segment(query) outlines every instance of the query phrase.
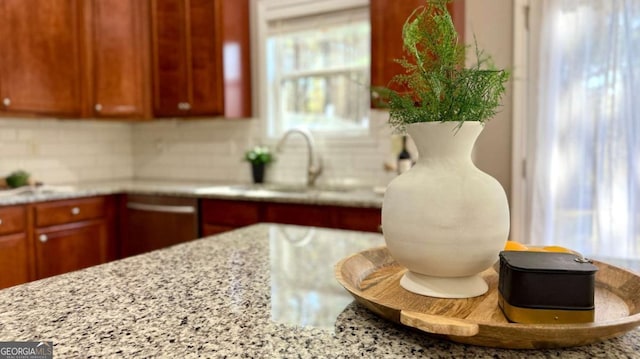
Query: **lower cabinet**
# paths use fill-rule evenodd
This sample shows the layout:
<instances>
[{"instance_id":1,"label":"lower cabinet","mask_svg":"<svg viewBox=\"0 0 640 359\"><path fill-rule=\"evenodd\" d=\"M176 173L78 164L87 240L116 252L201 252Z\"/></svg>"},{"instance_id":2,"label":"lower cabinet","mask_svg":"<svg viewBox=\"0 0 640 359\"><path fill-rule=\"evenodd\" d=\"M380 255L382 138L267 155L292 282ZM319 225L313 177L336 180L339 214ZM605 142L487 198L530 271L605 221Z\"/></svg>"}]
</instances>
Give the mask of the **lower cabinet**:
<instances>
[{"instance_id":1,"label":"lower cabinet","mask_svg":"<svg viewBox=\"0 0 640 359\"><path fill-rule=\"evenodd\" d=\"M255 202L227 200L203 199L201 202L201 236L208 236L228 231L237 228L261 222L262 214L261 203Z\"/></svg>"},{"instance_id":2,"label":"lower cabinet","mask_svg":"<svg viewBox=\"0 0 640 359\"><path fill-rule=\"evenodd\" d=\"M0 289L15 285L24 283L34 279L33 266L33 256L31 242L27 230L28 223L26 206L10 206L0 208Z\"/></svg>"},{"instance_id":3,"label":"lower cabinet","mask_svg":"<svg viewBox=\"0 0 640 359\"><path fill-rule=\"evenodd\" d=\"M0 236L0 289L27 282L33 279L31 268L32 266L32 257L28 240L26 233L17 233L13 234Z\"/></svg>"},{"instance_id":4,"label":"lower cabinet","mask_svg":"<svg viewBox=\"0 0 640 359\"><path fill-rule=\"evenodd\" d=\"M0 207L0 289L22 283L88 267L115 259L115 222L114 218L115 204L114 196L100 196L65 200L51 201L15 206Z\"/></svg>"},{"instance_id":5,"label":"lower cabinet","mask_svg":"<svg viewBox=\"0 0 640 359\"><path fill-rule=\"evenodd\" d=\"M90 221L68 224L39 229L35 230L35 249L36 277L39 279L81 269L107 262L108 258L108 241L106 224L104 220L94 220Z\"/></svg>"},{"instance_id":6,"label":"lower cabinet","mask_svg":"<svg viewBox=\"0 0 640 359\"><path fill-rule=\"evenodd\" d=\"M380 232L381 210L377 208L368 208L282 203L203 199L201 199L201 236L208 236L256 223L265 222L355 230L373 232Z\"/></svg>"}]
</instances>

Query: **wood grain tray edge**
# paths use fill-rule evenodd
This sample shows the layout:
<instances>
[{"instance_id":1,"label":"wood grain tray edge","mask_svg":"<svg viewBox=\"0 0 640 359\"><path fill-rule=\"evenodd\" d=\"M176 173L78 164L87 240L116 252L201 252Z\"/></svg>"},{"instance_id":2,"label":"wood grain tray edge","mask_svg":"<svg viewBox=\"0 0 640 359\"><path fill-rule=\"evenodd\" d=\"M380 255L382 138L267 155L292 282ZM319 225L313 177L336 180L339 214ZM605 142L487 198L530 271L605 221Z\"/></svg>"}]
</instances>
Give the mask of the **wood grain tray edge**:
<instances>
[{"instance_id":1,"label":"wood grain tray edge","mask_svg":"<svg viewBox=\"0 0 640 359\"><path fill-rule=\"evenodd\" d=\"M594 260L599 269L596 275L596 317L594 323L568 324L521 324L508 322L498 307L498 275L492 267L481 273L489 285L489 290L485 295L466 299L444 299L421 296L407 291L399 286L399 281L406 269L397 263L384 246L354 254L341 260L335 267L336 278L345 289L350 292L359 303L381 317L427 333L461 343L492 347L519 349L558 348L584 345L620 336L640 325L640 276L627 270Z\"/></svg>"}]
</instances>

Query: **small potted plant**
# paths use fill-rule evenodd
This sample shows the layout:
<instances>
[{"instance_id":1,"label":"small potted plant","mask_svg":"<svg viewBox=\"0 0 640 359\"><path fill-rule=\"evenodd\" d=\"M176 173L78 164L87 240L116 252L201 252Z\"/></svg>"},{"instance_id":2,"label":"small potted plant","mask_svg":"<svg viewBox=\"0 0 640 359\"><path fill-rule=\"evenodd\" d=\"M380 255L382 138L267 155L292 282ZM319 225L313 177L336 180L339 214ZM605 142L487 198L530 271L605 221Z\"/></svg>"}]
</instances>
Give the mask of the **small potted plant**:
<instances>
[{"instance_id":1,"label":"small potted plant","mask_svg":"<svg viewBox=\"0 0 640 359\"><path fill-rule=\"evenodd\" d=\"M403 28L403 43L406 57L397 60L405 70L392 80L403 90L383 89L379 91L389 108L390 124L401 132L407 131L418 148L419 158L411 169L395 178L387 187L382 208L382 225L389 253L408 270L399 283L407 290L429 296L449 298L463 298L481 295L487 291L487 285L478 274L493 264L506 242L509 231L509 210L505 192L497 180L476 168L471 159L472 149L487 120L497 112L509 73L496 69L490 58L475 46L476 64L465 68L465 45L458 43L458 35L446 6L448 0L429 0L408 18Z\"/></svg>"},{"instance_id":2,"label":"small potted plant","mask_svg":"<svg viewBox=\"0 0 640 359\"><path fill-rule=\"evenodd\" d=\"M268 147L264 146L257 146L252 149L245 152L244 160L250 162L252 170L252 177L254 183L263 183L264 177L265 168L269 163L273 162L274 158Z\"/></svg>"}]
</instances>

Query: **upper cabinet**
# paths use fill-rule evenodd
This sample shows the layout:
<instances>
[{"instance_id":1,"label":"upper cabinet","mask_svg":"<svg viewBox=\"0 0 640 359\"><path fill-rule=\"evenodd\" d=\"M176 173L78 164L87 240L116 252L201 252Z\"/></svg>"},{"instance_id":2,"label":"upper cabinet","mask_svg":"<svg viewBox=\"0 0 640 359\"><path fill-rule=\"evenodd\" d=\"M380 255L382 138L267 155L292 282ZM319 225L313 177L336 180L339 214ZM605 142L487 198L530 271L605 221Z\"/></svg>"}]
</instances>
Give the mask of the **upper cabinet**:
<instances>
[{"instance_id":1,"label":"upper cabinet","mask_svg":"<svg viewBox=\"0 0 640 359\"><path fill-rule=\"evenodd\" d=\"M389 87L391 81L394 76L405 72L404 68L393 60L403 57L402 29L406 20L416 8L424 5L424 0L370 0L371 36L371 86ZM454 0L447 5L462 44L464 41L465 8L464 0Z\"/></svg>"},{"instance_id":2,"label":"upper cabinet","mask_svg":"<svg viewBox=\"0 0 640 359\"><path fill-rule=\"evenodd\" d=\"M0 108L0 112L7 112L74 117L133 118L208 116L251 117L249 38L249 0L29 0L0 0Z\"/></svg>"},{"instance_id":3,"label":"upper cabinet","mask_svg":"<svg viewBox=\"0 0 640 359\"><path fill-rule=\"evenodd\" d=\"M150 117L150 100L149 35L149 6L147 1L131 0L93 0L85 2L85 44L87 63L87 70L85 78L88 97L85 111L91 117L128 117L141 118Z\"/></svg>"},{"instance_id":4,"label":"upper cabinet","mask_svg":"<svg viewBox=\"0 0 640 359\"><path fill-rule=\"evenodd\" d=\"M2 40L0 46L0 109L4 111L71 116L80 116L83 101L81 87L82 59L80 49L82 10L82 1L57 0L35 1L13 0L0 0L0 36Z\"/></svg>"},{"instance_id":5,"label":"upper cabinet","mask_svg":"<svg viewBox=\"0 0 640 359\"><path fill-rule=\"evenodd\" d=\"M249 117L251 113L249 41L249 0L234 1L212 0L153 0L151 6L151 29L153 80L153 111L155 116L202 116Z\"/></svg>"}]
</instances>

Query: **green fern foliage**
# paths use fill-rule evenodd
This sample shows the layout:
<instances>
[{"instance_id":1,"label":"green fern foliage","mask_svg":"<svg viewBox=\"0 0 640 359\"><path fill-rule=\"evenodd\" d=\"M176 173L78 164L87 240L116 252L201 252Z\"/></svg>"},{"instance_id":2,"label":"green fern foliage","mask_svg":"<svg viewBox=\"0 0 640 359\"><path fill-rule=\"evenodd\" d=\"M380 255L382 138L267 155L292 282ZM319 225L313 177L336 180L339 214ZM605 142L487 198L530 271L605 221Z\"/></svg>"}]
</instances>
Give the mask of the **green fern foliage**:
<instances>
[{"instance_id":1,"label":"green fern foliage","mask_svg":"<svg viewBox=\"0 0 640 359\"><path fill-rule=\"evenodd\" d=\"M405 57L395 60L404 68L405 73L396 75L391 81L408 91L400 92L386 88L376 90L390 110L390 123L397 131L404 131L407 124L420 122L457 121L461 124L465 121L478 121L483 122L494 116L500 103L509 75L508 71L496 69L490 57L475 47L476 64L465 69L465 53L466 47L458 42L458 35L445 5L451 0L427 0L425 6L416 9L403 26L403 41Z\"/></svg>"}]
</instances>

